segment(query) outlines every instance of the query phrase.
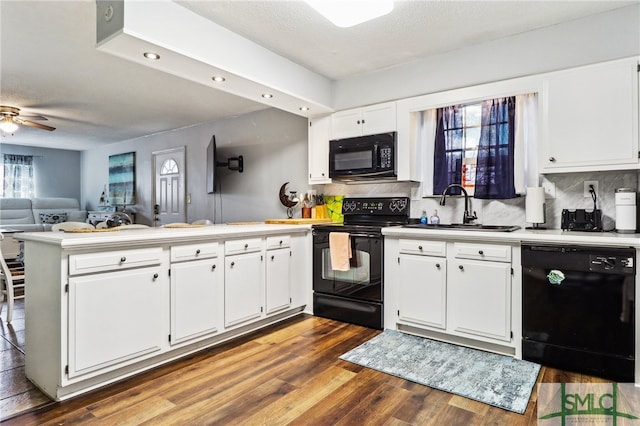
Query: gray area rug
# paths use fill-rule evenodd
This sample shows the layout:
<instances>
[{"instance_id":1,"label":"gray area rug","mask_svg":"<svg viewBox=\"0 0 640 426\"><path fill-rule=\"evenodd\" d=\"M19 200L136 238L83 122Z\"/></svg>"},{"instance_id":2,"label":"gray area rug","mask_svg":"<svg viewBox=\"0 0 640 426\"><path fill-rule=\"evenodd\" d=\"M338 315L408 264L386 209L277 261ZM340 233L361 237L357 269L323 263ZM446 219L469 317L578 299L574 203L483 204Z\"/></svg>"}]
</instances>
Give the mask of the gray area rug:
<instances>
[{"instance_id":1,"label":"gray area rug","mask_svg":"<svg viewBox=\"0 0 640 426\"><path fill-rule=\"evenodd\" d=\"M340 359L396 376L414 382L445 391L521 414L525 411L540 368L538 364L509 357L436 341L407 334L392 330L387 330L356 348L342 355Z\"/></svg>"}]
</instances>

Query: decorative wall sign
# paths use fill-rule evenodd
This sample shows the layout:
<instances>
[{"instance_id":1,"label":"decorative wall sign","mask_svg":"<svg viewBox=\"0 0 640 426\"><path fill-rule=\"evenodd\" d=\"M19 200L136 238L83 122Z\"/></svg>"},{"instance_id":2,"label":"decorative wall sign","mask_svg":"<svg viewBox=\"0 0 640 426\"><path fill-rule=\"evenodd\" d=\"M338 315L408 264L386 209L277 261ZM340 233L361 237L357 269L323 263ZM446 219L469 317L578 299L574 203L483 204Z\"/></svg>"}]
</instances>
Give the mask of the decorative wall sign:
<instances>
[{"instance_id":1,"label":"decorative wall sign","mask_svg":"<svg viewBox=\"0 0 640 426\"><path fill-rule=\"evenodd\" d=\"M113 155L109 156L109 189L110 201L112 205L130 205L135 204L135 152Z\"/></svg>"}]
</instances>

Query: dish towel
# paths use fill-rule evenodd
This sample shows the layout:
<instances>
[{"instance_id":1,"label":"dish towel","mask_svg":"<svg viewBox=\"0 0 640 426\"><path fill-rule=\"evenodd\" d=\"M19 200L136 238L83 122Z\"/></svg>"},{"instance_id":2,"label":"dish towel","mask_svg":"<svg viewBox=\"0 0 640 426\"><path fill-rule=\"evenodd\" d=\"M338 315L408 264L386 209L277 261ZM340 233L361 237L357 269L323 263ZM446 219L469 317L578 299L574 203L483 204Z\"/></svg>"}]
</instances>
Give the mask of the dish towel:
<instances>
[{"instance_id":1,"label":"dish towel","mask_svg":"<svg viewBox=\"0 0 640 426\"><path fill-rule=\"evenodd\" d=\"M349 233L337 232L330 232L329 237L329 246L332 269L339 271L348 271L350 268L350 261L352 254Z\"/></svg>"}]
</instances>

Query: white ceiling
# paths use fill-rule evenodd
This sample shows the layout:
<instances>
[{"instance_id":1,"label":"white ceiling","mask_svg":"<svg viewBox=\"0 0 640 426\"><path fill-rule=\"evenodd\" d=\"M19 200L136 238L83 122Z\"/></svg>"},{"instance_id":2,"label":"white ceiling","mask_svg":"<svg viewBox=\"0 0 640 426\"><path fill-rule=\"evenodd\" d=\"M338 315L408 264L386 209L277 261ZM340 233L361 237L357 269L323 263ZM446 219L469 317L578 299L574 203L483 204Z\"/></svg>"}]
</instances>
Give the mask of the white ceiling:
<instances>
[{"instance_id":1,"label":"white ceiling","mask_svg":"<svg viewBox=\"0 0 640 426\"><path fill-rule=\"evenodd\" d=\"M259 110L266 106L96 50L96 5L93 0L53 1L0 0L0 104L21 107L24 113L40 114L50 118L45 124L58 128L52 132L22 127L13 135L2 136L2 143L80 150ZM397 1L392 14L352 28L336 28L301 1L201 1L179 0L175 2L282 56L332 80L338 80L424 58L429 56L630 5L637 1Z\"/></svg>"}]
</instances>

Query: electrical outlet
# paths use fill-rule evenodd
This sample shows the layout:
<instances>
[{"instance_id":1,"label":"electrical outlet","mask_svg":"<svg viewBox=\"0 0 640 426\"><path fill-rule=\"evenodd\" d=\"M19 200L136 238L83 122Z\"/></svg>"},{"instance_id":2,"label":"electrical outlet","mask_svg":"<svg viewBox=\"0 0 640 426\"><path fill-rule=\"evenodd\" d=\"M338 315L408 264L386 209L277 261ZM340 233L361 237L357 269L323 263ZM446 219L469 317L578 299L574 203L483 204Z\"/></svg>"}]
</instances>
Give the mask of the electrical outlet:
<instances>
[{"instance_id":1,"label":"electrical outlet","mask_svg":"<svg viewBox=\"0 0 640 426\"><path fill-rule=\"evenodd\" d=\"M549 181L545 181L541 183L545 193L545 198L554 199L555 199L556 195L556 188L554 183Z\"/></svg>"},{"instance_id":2,"label":"electrical outlet","mask_svg":"<svg viewBox=\"0 0 640 426\"><path fill-rule=\"evenodd\" d=\"M593 187L597 196L598 192L598 181L584 181L584 185L583 196L586 198L592 198L592 196L590 190L590 186L594 186Z\"/></svg>"}]
</instances>

